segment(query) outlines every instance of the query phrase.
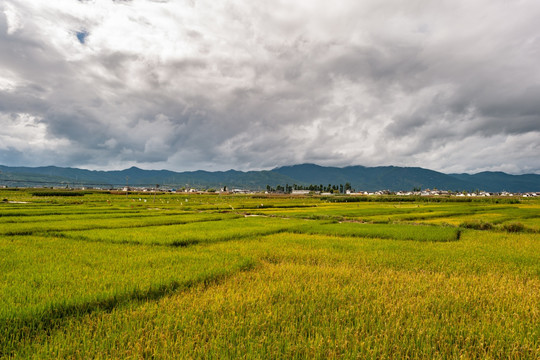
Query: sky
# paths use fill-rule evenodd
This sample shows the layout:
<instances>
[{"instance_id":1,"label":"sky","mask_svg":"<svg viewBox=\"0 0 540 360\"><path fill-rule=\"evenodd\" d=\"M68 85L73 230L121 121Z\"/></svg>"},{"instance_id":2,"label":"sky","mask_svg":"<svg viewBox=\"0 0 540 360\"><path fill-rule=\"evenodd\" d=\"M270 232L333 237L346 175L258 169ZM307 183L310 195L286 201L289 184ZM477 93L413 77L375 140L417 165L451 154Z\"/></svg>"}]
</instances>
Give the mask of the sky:
<instances>
[{"instance_id":1,"label":"sky","mask_svg":"<svg viewBox=\"0 0 540 360\"><path fill-rule=\"evenodd\" d=\"M333 0L268 1L160 0L53 0L0 0L0 164L11 166L65 166L107 170L137 166L145 169L192 170L257 170L302 163L314 163L327 166L418 166L448 173L502 171L514 174L540 173L540 4L539 0Z\"/></svg>"}]
</instances>

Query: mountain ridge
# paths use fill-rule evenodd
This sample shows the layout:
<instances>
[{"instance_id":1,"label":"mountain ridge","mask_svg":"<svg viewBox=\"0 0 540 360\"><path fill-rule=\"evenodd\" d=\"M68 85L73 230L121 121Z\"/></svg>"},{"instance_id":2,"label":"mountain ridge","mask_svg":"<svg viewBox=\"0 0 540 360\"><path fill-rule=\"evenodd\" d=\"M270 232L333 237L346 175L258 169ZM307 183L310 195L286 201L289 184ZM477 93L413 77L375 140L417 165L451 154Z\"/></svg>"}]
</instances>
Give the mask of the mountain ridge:
<instances>
[{"instance_id":1,"label":"mountain ridge","mask_svg":"<svg viewBox=\"0 0 540 360\"><path fill-rule=\"evenodd\" d=\"M237 187L253 190L264 190L268 184L273 187L277 185L335 185L349 183L354 189L365 191L387 190L391 191L433 188L457 191L468 191L483 190L493 192L507 191L512 192L525 192L540 191L540 175L534 174L513 175L502 172L492 172L486 171L473 174L447 174L420 167L381 166L371 167L356 165L341 167L328 167L315 164L306 163L276 167L270 170L250 171L240 171L232 169L225 171L210 171L202 170L179 172L167 170L146 170L133 166L127 169L106 171L53 166L33 167L12 167L0 165L0 185L23 186L84 185L119 187L127 184L133 186L152 186L156 185L174 187Z\"/></svg>"}]
</instances>

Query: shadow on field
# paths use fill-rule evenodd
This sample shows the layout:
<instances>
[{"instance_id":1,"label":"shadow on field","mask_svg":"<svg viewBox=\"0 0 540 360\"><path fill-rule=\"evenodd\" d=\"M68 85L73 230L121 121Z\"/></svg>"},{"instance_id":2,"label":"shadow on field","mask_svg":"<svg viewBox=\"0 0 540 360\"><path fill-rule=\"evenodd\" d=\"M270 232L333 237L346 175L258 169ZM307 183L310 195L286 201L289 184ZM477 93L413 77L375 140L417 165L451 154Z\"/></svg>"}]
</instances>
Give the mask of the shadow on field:
<instances>
[{"instance_id":1,"label":"shadow on field","mask_svg":"<svg viewBox=\"0 0 540 360\"><path fill-rule=\"evenodd\" d=\"M51 336L55 330L60 328L71 319L96 312L110 312L119 307L124 306L132 302L155 301L179 291L184 291L196 286L203 286L204 288L221 283L236 273L253 270L256 266L256 262L248 258L233 272L219 272L202 276L198 278L180 282L174 281L170 283L145 290L138 289L110 297L77 304L64 304L56 305L39 313L23 318L0 319L0 358L11 358L19 348L31 342L40 336L47 337Z\"/></svg>"}]
</instances>

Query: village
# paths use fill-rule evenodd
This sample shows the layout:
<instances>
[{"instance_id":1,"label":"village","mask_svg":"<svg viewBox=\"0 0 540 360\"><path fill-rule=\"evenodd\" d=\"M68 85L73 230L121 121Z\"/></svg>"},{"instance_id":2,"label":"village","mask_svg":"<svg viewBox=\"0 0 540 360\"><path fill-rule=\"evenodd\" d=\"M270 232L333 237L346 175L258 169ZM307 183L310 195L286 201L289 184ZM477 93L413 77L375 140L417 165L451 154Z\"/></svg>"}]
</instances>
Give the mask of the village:
<instances>
[{"instance_id":1,"label":"village","mask_svg":"<svg viewBox=\"0 0 540 360\"><path fill-rule=\"evenodd\" d=\"M402 191L381 190L375 191L363 191L347 190L343 192L338 191L319 191L291 189L290 191L278 190L255 190L239 188L234 188L230 189L225 186L218 189L213 188L195 187L186 186L179 189L174 187L160 186L151 187L141 186L107 187L75 186L67 186L42 187L35 188L51 188L57 190L97 190L122 192L149 193L176 193L180 194L184 193L197 194L262 194L302 196L336 196L340 195L353 196L405 196L440 197L525 197L540 197L540 192L509 192L505 191L499 192L489 192L480 190L470 191L458 191L431 189L408 191L400 190ZM7 185L1 185L0 188L7 188Z\"/></svg>"}]
</instances>

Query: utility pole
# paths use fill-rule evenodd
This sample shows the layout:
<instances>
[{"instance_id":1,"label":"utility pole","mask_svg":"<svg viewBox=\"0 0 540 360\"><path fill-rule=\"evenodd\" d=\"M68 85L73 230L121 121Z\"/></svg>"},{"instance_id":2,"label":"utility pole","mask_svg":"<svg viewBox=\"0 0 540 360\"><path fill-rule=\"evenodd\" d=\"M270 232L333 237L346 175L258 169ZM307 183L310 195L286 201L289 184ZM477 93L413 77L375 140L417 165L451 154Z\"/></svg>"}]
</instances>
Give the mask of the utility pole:
<instances>
[{"instance_id":1,"label":"utility pole","mask_svg":"<svg viewBox=\"0 0 540 360\"><path fill-rule=\"evenodd\" d=\"M159 189L159 184L156 184L156 187L154 191L154 204L156 200L156 194L158 187Z\"/></svg>"},{"instance_id":2,"label":"utility pole","mask_svg":"<svg viewBox=\"0 0 540 360\"><path fill-rule=\"evenodd\" d=\"M129 188L128 184L129 176L126 176L126 198L128 198Z\"/></svg>"}]
</instances>

